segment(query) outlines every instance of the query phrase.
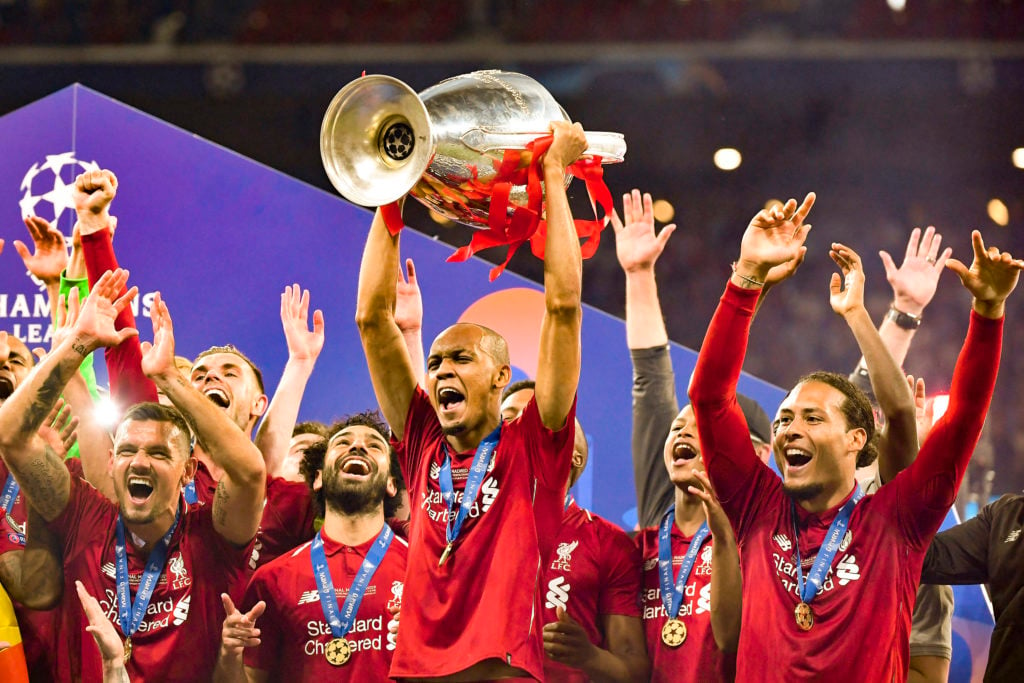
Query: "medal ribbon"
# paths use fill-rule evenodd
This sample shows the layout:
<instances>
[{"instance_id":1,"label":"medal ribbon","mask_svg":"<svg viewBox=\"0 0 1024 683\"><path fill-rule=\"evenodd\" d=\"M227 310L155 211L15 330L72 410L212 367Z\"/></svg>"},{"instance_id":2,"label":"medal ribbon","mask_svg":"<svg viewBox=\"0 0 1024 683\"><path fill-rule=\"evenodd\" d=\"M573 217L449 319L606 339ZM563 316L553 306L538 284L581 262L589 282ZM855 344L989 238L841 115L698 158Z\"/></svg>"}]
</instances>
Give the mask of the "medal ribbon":
<instances>
[{"instance_id":1,"label":"medal ribbon","mask_svg":"<svg viewBox=\"0 0 1024 683\"><path fill-rule=\"evenodd\" d=\"M674 523L675 504L668 508L659 527L658 542L658 568L662 602L669 619L675 619L680 611L683 592L702 544L709 534L709 529L705 521L692 538L687 552L684 557L679 573L673 583L672 566L673 555L671 545L671 530Z\"/></svg>"},{"instance_id":2,"label":"medal ribbon","mask_svg":"<svg viewBox=\"0 0 1024 683\"><path fill-rule=\"evenodd\" d=\"M0 498L0 505L5 513L9 515L20 490L19 486L12 474L8 474Z\"/></svg>"},{"instance_id":3,"label":"medal ribbon","mask_svg":"<svg viewBox=\"0 0 1024 683\"><path fill-rule=\"evenodd\" d=\"M319 592L322 611L334 637L343 638L350 630L368 585L393 540L394 534L390 526L385 524L367 553L345 599L344 606L339 610L335 589L328 566L321 533L318 531L310 546L310 554L314 577Z\"/></svg>"},{"instance_id":4,"label":"medal ribbon","mask_svg":"<svg viewBox=\"0 0 1024 683\"><path fill-rule=\"evenodd\" d=\"M170 540L180 521L181 509L179 504L173 524L152 550L146 563L144 572L137 590L134 604L131 599L124 525L120 513L117 519L115 553L116 584L118 605L118 619L122 632L126 638L134 634L141 624L160 576L163 572Z\"/></svg>"},{"instance_id":5,"label":"medal ribbon","mask_svg":"<svg viewBox=\"0 0 1024 683\"><path fill-rule=\"evenodd\" d=\"M185 502L190 505L194 505L198 502L198 498L194 480L190 480L184 485L183 492Z\"/></svg>"},{"instance_id":6,"label":"medal ribbon","mask_svg":"<svg viewBox=\"0 0 1024 683\"><path fill-rule=\"evenodd\" d=\"M795 546L797 558L797 591L801 601L809 605L819 591L845 535L854 506L865 496L857 484L854 493L839 511L830 526L824 542L805 581L799 547L799 534L797 526L797 515L795 502L791 500Z\"/></svg>"},{"instance_id":7,"label":"medal ribbon","mask_svg":"<svg viewBox=\"0 0 1024 683\"><path fill-rule=\"evenodd\" d=\"M453 515L454 489L451 468L451 458L447 444L444 445L445 453L439 475L439 484L444 502L449 512L446 529L446 542L451 545L459 536L461 527L474 503L500 437L501 423L498 427L482 440L478 446L466 482L458 512Z\"/></svg>"}]
</instances>

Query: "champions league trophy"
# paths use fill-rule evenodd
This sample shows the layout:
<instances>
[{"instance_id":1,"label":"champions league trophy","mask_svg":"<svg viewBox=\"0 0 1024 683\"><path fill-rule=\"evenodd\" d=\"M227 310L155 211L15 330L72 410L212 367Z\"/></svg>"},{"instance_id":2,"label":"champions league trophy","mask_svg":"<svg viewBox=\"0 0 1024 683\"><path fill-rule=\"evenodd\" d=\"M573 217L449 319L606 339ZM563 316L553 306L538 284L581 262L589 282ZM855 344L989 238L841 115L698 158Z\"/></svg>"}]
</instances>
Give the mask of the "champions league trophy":
<instances>
[{"instance_id":1,"label":"champions league trophy","mask_svg":"<svg viewBox=\"0 0 1024 683\"><path fill-rule=\"evenodd\" d=\"M506 182L532 162L531 142L550 133L549 121L571 119L541 83L519 73L491 70L470 73L447 79L417 95L408 85L392 77L374 74L354 80L339 91L330 104L321 126L320 147L324 167L334 187L348 200L364 206L385 206L410 193L437 214L478 229L488 227L490 202L496 184ZM588 131L586 155L600 158L603 164L622 162L627 147L621 134ZM508 212L527 203L527 186L514 184L509 193ZM566 187L574 177L567 172Z\"/></svg>"}]
</instances>

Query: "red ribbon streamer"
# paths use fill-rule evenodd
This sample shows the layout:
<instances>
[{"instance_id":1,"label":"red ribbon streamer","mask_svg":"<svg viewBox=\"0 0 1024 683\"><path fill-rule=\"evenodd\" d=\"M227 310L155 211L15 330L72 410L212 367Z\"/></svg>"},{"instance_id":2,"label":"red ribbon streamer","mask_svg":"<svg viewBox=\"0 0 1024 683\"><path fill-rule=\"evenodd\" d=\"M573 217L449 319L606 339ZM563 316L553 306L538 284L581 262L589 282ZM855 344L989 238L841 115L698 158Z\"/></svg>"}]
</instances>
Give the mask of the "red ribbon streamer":
<instances>
[{"instance_id":1,"label":"red ribbon streamer","mask_svg":"<svg viewBox=\"0 0 1024 683\"><path fill-rule=\"evenodd\" d=\"M515 150L506 150L497 169L489 209L488 229L476 232L468 245L461 247L446 260L453 262L464 261L477 252L492 247L508 245L506 259L490 271L490 281L496 279L505 269L518 248L529 240L533 254L543 259L546 234L546 221L541 220L543 201L541 159L553 142L553 135L546 135L528 143L527 150L532 154L530 163L523 169L520 164L522 154ZM582 240L581 253L583 258L591 258L600 244L600 234L613 210L611 194L603 179L603 170L600 156L578 160L568 167L571 174L584 180L596 217L598 205L603 209L604 217L591 220L578 219L574 221L577 235ZM508 215L509 197L512 186L527 185L527 206L514 206L512 213Z\"/></svg>"}]
</instances>

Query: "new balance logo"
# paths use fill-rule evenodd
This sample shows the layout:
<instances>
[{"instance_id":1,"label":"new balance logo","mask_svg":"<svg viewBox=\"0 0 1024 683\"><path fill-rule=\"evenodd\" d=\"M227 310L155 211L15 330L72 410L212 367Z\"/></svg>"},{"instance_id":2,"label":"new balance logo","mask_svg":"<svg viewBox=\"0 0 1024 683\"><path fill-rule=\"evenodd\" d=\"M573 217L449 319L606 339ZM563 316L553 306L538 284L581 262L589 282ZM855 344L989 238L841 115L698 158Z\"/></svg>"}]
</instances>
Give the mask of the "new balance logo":
<instances>
[{"instance_id":1,"label":"new balance logo","mask_svg":"<svg viewBox=\"0 0 1024 683\"><path fill-rule=\"evenodd\" d=\"M644 562L643 569L645 571L649 571L655 568L658 564L658 557L653 557L648 559Z\"/></svg>"},{"instance_id":2,"label":"new balance logo","mask_svg":"<svg viewBox=\"0 0 1024 683\"><path fill-rule=\"evenodd\" d=\"M429 477L434 480L438 480L440 472L440 466L436 462L432 462L430 466L429 473Z\"/></svg>"},{"instance_id":3,"label":"new balance logo","mask_svg":"<svg viewBox=\"0 0 1024 683\"><path fill-rule=\"evenodd\" d=\"M790 541L786 535L781 533L773 536L773 539L783 552L788 552L792 549L792 545Z\"/></svg>"},{"instance_id":4,"label":"new balance logo","mask_svg":"<svg viewBox=\"0 0 1024 683\"><path fill-rule=\"evenodd\" d=\"M548 585L548 590L546 597L545 608L554 609L560 607L567 610L567 603L571 586L566 581L564 577L560 576L551 580Z\"/></svg>"},{"instance_id":5,"label":"new balance logo","mask_svg":"<svg viewBox=\"0 0 1024 683\"><path fill-rule=\"evenodd\" d=\"M1007 536L1004 541L1004 543L1010 543L1016 541L1020 538L1021 534L1021 529L1019 528L1011 531Z\"/></svg>"},{"instance_id":6,"label":"new balance logo","mask_svg":"<svg viewBox=\"0 0 1024 683\"><path fill-rule=\"evenodd\" d=\"M859 580L861 576L859 567L856 563L856 556L848 555L843 558L836 567L836 576L838 577L840 586L844 586L853 581Z\"/></svg>"}]
</instances>

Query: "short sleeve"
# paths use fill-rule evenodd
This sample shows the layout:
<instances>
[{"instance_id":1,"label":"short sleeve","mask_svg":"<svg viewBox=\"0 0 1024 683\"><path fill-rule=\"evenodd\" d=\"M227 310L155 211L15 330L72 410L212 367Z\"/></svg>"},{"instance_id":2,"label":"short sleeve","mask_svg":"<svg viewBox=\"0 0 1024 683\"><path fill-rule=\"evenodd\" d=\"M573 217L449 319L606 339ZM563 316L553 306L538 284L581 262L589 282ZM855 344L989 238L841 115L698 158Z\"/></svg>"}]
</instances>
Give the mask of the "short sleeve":
<instances>
[{"instance_id":1,"label":"short sleeve","mask_svg":"<svg viewBox=\"0 0 1024 683\"><path fill-rule=\"evenodd\" d=\"M910 657L927 656L940 657L949 660L952 656L952 617L954 606L952 587L946 585L920 585L917 595L917 599L913 613L910 637Z\"/></svg>"},{"instance_id":2,"label":"short sleeve","mask_svg":"<svg viewBox=\"0 0 1024 683\"><path fill-rule=\"evenodd\" d=\"M641 553L637 545L624 532L609 525L606 529L601 545L602 590L598 602L598 615L618 615L632 617L640 617L641 573Z\"/></svg>"},{"instance_id":3,"label":"short sleeve","mask_svg":"<svg viewBox=\"0 0 1024 683\"><path fill-rule=\"evenodd\" d=\"M508 425L507 429L517 429L521 431L523 444L530 462L533 474L539 482L548 489L564 491L571 466L575 428L576 399L575 396L562 428L556 431L548 429L542 422L535 399L531 399L519 417Z\"/></svg>"},{"instance_id":4,"label":"short sleeve","mask_svg":"<svg viewBox=\"0 0 1024 683\"><path fill-rule=\"evenodd\" d=\"M404 427L403 437L400 441L392 438L391 442L405 479L410 489L418 485L418 477L425 455L425 449L444 437L434 409L422 387L417 386L412 396Z\"/></svg>"},{"instance_id":5,"label":"short sleeve","mask_svg":"<svg viewBox=\"0 0 1024 683\"><path fill-rule=\"evenodd\" d=\"M239 609L243 612L247 612L262 599L266 604L266 610L257 623L260 630L260 646L244 649L244 665L268 672L273 671L275 661L279 658L284 646L281 629L286 622L278 612L277 602L270 586L273 580L273 573L265 565L255 572L249 582Z\"/></svg>"}]
</instances>

